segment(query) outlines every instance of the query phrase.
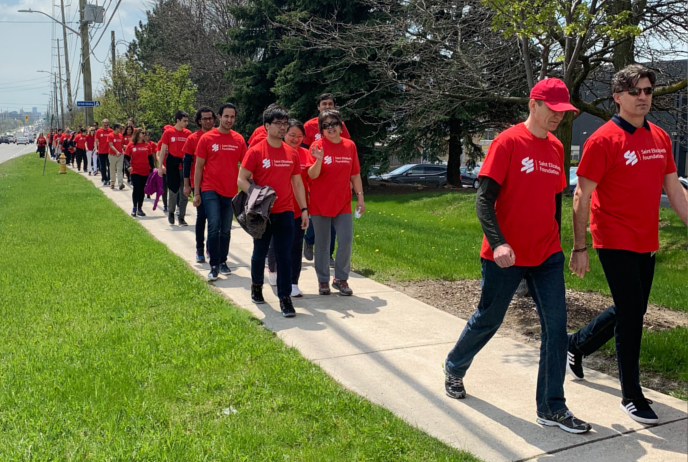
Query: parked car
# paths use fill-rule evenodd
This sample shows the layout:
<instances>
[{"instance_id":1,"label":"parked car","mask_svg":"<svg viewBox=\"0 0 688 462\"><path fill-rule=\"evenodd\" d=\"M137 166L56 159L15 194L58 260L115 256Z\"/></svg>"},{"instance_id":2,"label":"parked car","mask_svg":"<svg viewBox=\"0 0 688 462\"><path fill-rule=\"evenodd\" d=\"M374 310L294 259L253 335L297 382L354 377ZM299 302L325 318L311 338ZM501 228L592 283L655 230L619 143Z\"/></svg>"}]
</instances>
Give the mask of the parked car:
<instances>
[{"instance_id":1,"label":"parked car","mask_svg":"<svg viewBox=\"0 0 688 462\"><path fill-rule=\"evenodd\" d=\"M663 189L660 202L660 206L663 207L667 208L671 208L671 205L668 198ZM679 181L684 188L688 190L688 179L681 177L679 177Z\"/></svg>"},{"instance_id":2,"label":"parked car","mask_svg":"<svg viewBox=\"0 0 688 462\"><path fill-rule=\"evenodd\" d=\"M479 184L479 180L478 176L482 163L476 163L475 167L471 168L463 167L461 169L461 184L473 187L473 188L478 189Z\"/></svg>"},{"instance_id":3,"label":"parked car","mask_svg":"<svg viewBox=\"0 0 688 462\"><path fill-rule=\"evenodd\" d=\"M570 167L569 182L569 188L571 193L573 194L577 186L578 179L577 172L577 167Z\"/></svg>"},{"instance_id":4,"label":"parked car","mask_svg":"<svg viewBox=\"0 0 688 462\"><path fill-rule=\"evenodd\" d=\"M24 137L19 137L16 140L16 144L18 145L20 144L24 145L29 144L29 142L28 138Z\"/></svg>"},{"instance_id":5,"label":"parked car","mask_svg":"<svg viewBox=\"0 0 688 462\"><path fill-rule=\"evenodd\" d=\"M368 171L368 179L379 180L380 178L379 172L380 168L379 166L371 166Z\"/></svg>"},{"instance_id":6,"label":"parked car","mask_svg":"<svg viewBox=\"0 0 688 462\"><path fill-rule=\"evenodd\" d=\"M383 174L379 177L382 182L387 182L405 184L416 184L440 187L447 185L447 167L443 165L425 164L407 164L396 169L389 173Z\"/></svg>"}]
</instances>

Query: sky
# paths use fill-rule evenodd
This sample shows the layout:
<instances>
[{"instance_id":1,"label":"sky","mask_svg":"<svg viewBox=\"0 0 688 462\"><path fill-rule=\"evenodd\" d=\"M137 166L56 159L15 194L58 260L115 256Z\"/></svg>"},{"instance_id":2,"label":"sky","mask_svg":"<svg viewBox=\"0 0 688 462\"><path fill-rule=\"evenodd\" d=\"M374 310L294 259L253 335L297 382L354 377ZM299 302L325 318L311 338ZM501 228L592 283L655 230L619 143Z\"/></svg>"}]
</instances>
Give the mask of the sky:
<instances>
[{"instance_id":1,"label":"sky","mask_svg":"<svg viewBox=\"0 0 688 462\"><path fill-rule=\"evenodd\" d=\"M46 16L36 13L17 13L21 9L40 10L61 21L60 0L0 0L0 112L23 110L29 112L36 106L39 112L45 113L53 87L51 74L36 72L40 70L57 73L57 55L55 37L60 40L63 79L65 79L62 25L55 23ZM134 29L141 21L145 22L147 2L138 0L122 0L113 17L118 0L87 0L87 3L98 4L106 7L105 20L102 24L90 24L91 48L104 31L102 38L91 56L92 87L94 94L102 86L101 82L110 59L111 31L115 31L118 54L124 54L128 44L134 37ZM81 42L79 36L67 31L68 45L73 94L77 89L75 101L83 100L83 79L79 71L80 64ZM64 0L67 26L79 31L78 0ZM66 108L67 94L66 85L62 90ZM111 24L105 30L105 25L112 16Z\"/></svg>"}]
</instances>

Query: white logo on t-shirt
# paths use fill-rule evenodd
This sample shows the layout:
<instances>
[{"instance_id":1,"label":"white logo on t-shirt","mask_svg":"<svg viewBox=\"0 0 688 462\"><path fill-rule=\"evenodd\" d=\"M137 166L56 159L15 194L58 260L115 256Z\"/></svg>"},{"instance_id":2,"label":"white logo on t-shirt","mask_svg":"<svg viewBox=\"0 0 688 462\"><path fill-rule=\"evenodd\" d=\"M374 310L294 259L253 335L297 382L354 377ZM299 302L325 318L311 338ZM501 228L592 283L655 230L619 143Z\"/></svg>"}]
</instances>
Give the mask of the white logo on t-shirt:
<instances>
[{"instance_id":1,"label":"white logo on t-shirt","mask_svg":"<svg viewBox=\"0 0 688 462\"><path fill-rule=\"evenodd\" d=\"M324 163L328 165L332 163L332 159L331 156L325 156L324 159Z\"/></svg>"},{"instance_id":2,"label":"white logo on t-shirt","mask_svg":"<svg viewBox=\"0 0 688 462\"><path fill-rule=\"evenodd\" d=\"M632 164L630 165L635 165L638 161L635 151L631 151L629 150L624 154L624 158L627 159L626 164L627 165Z\"/></svg>"},{"instance_id":3,"label":"white logo on t-shirt","mask_svg":"<svg viewBox=\"0 0 688 462\"><path fill-rule=\"evenodd\" d=\"M317 140L321 139L321 134L319 133L315 135L315 140Z\"/></svg>"},{"instance_id":4,"label":"white logo on t-shirt","mask_svg":"<svg viewBox=\"0 0 688 462\"><path fill-rule=\"evenodd\" d=\"M264 159L262 162L264 168L270 168L271 164L271 163L269 159Z\"/></svg>"},{"instance_id":5,"label":"white logo on t-shirt","mask_svg":"<svg viewBox=\"0 0 688 462\"><path fill-rule=\"evenodd\" d=\"M213 144L212 147L212 151L214 152L218 152L219 150L219 145L217 144Z\"/></svg>"},{"instance_id":6,"label":"white logo on t-shirt","mask_svg":"<svg viewBox=\"0 0 688 462\"><path fill-rule=\"evenodd\" d=\"M171 137L171 142L175 142L175 137Z\"/></svg>"},{"instance_id":7,"label":"white logo on t-shirt","mask_svg":"<svg viewBox=\"0 0 688 462\"><path fill-rule=\"evenodd\" d=\"M522 160L522 164L523 166L520 171L525 171L526 173L530 173L534 171L534 160L529 158L530 157L527 157Z\"/></svg>"}]
</instances>

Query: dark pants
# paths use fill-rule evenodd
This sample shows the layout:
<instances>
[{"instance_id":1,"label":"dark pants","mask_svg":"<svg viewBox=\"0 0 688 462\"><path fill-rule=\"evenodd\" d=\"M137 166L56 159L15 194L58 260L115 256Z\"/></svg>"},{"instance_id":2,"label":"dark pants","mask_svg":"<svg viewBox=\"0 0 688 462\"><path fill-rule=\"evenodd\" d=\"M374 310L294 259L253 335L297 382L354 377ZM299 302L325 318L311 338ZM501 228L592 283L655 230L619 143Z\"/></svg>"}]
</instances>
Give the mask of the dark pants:
<instances>
[{"instance_id":1,"label":"dark pants","mask_svg":"<svg viewBox=\"0 0 688 462\"><path fill-rule=\"evenodd\" d=\"M167 175L168 174L163 174L163 194L162 198L164 207L167 208L168 204L168 199L167 201L168 196Z\"/></svg>"},{"instance_id":2,"label":"dark pants","mask_svg":"<svg viewBox=\"0 0 688 462\"><path fill-rule=\"evenodd\" d=\"M167 164L166 168L167 174L167 183L169 190L169 213L174 213L178 205L179 207L179 218L184 220L187 205L188 203L188 198L183 194L182 187L183 183L182 172L180 168L183 159L168 155L166 159Z\"/></svg>"},{"instance_id":3,"label":"dark pants","mask_svg":"<svg viewBox=\"0 0 688 462\"><path fill-rule=\"evenodd\" d=\"M264 265L271 241L274 241L275 254L277 269L277 290L279 299L291 296L292 270L291 254L294 235L294 215L293 210L279 213L272 213L265 231L260 239L254 239L254 247L251 262L251 273L252 283L262 285L264 281Z\"/></svg>"},{"instance_id":4,"label":"dark pants","mask_svg":"<svg viewBox=\"0 0 688 462\"><path fill-rule=\"evenodd\" d=\"M76 159L77 167L80 171L81 170L82 162L83 164L83 171L86 171L88 164L88 163L85 150L77 148L76 151Z\"/></svg>"},{"instance_id":5,"label":"dark pants","mask_svg":"<svg viewBox=\"0 0 688 462\"><path fill-rule=\"evenodd\" d=\"M53 158L55 157L54 151L54 148L51 144L49 147L50 151L50 155L52 159Z\"/></svg>"},{"instance_id":6,"label":"dark pants","mask_svg":"<svg viewBox=\"0 0 688 462\"><path fill-rule=\"evenodd\" d=\"M66 150L64 151L66 158L66 164L69 165L73 164L74 158L74 154L69 151L70 150Z\"/></svg>"},{"instance_id":7,"label":"dark pants","mask_svg":"<svg viewBox=\"0 0 688 462\"><path fill-rule=\"evenodd\" d=\"M144 191L145 187L148 177L147 175L131 174L131 176L133 187L132 194L133 208L141 209L145 195Z\"/></svg>"},{"instance_id":8,"label":"dark pants","mask_svg":"<svg viewBox=\"0 0 688 462\"><path fill-rule=\"evenodd\" d=\"M207 217L205 211L205 206L203 200L196 210L197 212L197 218L195 227L196 239L196 247L198 255L204 255L205 248L204 244L205 238L205 232Z\"/></svg>"},{"instance_id":9,"label":"dark pants","mask_svg":"<svg viewBox=\"0 0 688 462\"><path fill-rule=\"evenodd\" d=\"M99 152L98 157L99 166L101 174L101 181L105 182L110 180L109 169L109 161L108 154L100 154Z\"/></svg>"},{"instance_id":10,"label":"dark pants","mask_svg":"<svg viewBox=\"0 0 688 462\"><path fill-rule=\"evenodd\" d=\"M536 306L542 328L539 368L537 381L536 400L538 414L548 417L567 409L564 394L564 384L567 350L565 289L563 272L564 256L562 252L558 252L546 259L541 265L533 267L514 266L507 268L501 268L493 261L482 259L482 289L481 298L476 312L471 316L458 341L446 359L446 368L453 376L464 377L475 356L484 347L497 331L503 320L508 307L521 280L525 279Z\"/></svg>"},{"instance_id":11,"label":"dark pants","mask_svg":"<svg viewBox=\"0 0 688 462\"><path fill-rule=\"evenodd\" d=\"M291 266L292 270L291 275L291 284L298 285L299 280L302 268L302 256L303 244L304 230L301 229L302 218L300 216L294 220L294 237L291 249ZM269 271L273 273L277 271L277 265L274 246L274 238L273 236L268 254L268 265Z\"/></svg>"},{"instance_id":12,"label":"dark pants","mask_svg":"<svg viewBox=\"0 0 688 462\"><path fill-rule=\"evenodd\" d=\"M232 203L232 197L221 196L216 191L203 191L201 194L202 202L204 206L208 223L208 250L210 254L210 267L217 267L222 263L226 263L228 253L231 235L231 227L233 214Z\"/></svg>"},{"instance_id":13,"label":"dark pants","mask_svg":"<svg viewBox=\"0 0 688 462\"><path fill-rule=\"evenodd\" d=\"M569 341L571 349L585 356L592 354L613 338L615 339L618 366L623 397L627 399L636 399L644 397L639 381L639 360L643 327L643 318L646 312L654 275L655 259L654 254L612 249L598 249L598 254L613 298L614 304L573 335Z\"/></svg>"},{"instance_id":14,"label":"dark pants","mask_svg":"<svg viewBox=\"0 0 688 462\"><path fill-rule=\"evenodd\" d=\"M314 222L310 221L309 226L306 231L304 235L304 239L307 244L313 246L315 242L315 233L313 223ZM331 228L330 253L330 257L334 254L336 238L336 231L333 225Z\"/></svg>"},{"instance_id":15,"label":"dark pants","mask_svg":"<svg viewBox=\"0 0 688 462\"><path fill-rule=\"evenodd\" d=\"M45 156L45 146L39 146L38 149L39 156L40 158L44 158Z\"/></svg>"}]
</instances>

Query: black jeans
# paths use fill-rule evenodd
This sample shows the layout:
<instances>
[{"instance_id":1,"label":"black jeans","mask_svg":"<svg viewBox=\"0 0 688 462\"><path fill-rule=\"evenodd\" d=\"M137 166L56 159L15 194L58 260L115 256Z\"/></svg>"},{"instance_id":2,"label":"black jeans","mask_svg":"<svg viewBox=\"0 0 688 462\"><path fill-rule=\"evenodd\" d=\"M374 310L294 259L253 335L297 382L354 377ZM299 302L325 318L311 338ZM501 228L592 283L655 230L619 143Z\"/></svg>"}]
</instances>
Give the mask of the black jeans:
<instances>
[{"instance_id":1,"label":"black jeans","mask_svg":"<svg viewBox=\"0 0 688 462\"><path fill-rule=\"evenodd\" d=\"M301 229L302 218L300 216L294 219L294 237L291 249L291 266L292 270L291 277L291 284L298 285L299 280L302 268L302 257L304 230ZM267 255L269 272L277 272L277 265L274 247L274 236Z\"/></svg>"},{"instance_id":2,"label":"black jeans","mask_svg":"<svg viewBox=\"0 0 688 462\"><path fill-rule=\"evenodd\" d=\"M98 160L101 173L101 181L105 182L110 180L109 169L109 159L108 154L102 154L98 153Z\"/></svg>"},{"instance_id":3,"label":"black jeans","mask_svg":"<svg viewBox=\"0 0 688 462\"><path fill-rule=\"evenodd\" d=\"M292 266L291 253L294 236L294 215L293 210L279 213L271 213L269 221L265 231L260 239L254 239L254 247L251 259L251 275L252 283L262 285L264 281L264 264L272 240L274 244L277 269L277 290L279 299L291 296Z\"/></svg>"},{"instance_id":4,"label":"black jeans","mask_svg":"<svg viewBox=\"0 0 688 462\"><path fill-rule=\"evenodd\" d=\"M76 159L77 167L80 171L83 162L83 171L86 171L88 164L88 162L86 156L86 150L77 148L76 151Z\"/></svg>"},{"instance_id":5,"label":"black jeans","mask_svg":"<svg viewBox=\"0 0 688 462\"><path fill-rule=\"evenodd\" d=\"M208 222L208 248L210 255L210 261L209 263L211 267L219 267L220 263L225 263L227 259L231 236L231 228L233 215L232 202L232 197L221 196L216 191L202 191L201 196Z\"/></svg>"},{"instance_id":6,"label":"black jeans","mask_svg":"<svg viewBox=\"0 0 688 462\"><path fill-rule=\"evenodd\" d=\"M168 204L167 197L168 199L168 197L167 174L163 174L162 181L163 179L163 194L162 198L164 207L167 208Z\"/></svg>"},{"instance_id":7,"label":"black jeans","mask_svg":"<svg viewBox=\"0 0 688 462\"><path fill-rule=\"evenodd\" d=\"M204 250L205 233L207 217L205 211L205 206L203 202L197 207L197 218L195 226L196 239L196 243L197 255L204 255L205 248Z\"/></svg>"},{"instance_id":8,"label":"black jeans","mask_svg":"<svg viewBox=\"0 0 688 462\"><path fill-rule=\"evenodd\" d=\"M167 184L169 191L169 213L173 214L179 205L179 218L184 220L188 199L183 193L182 188L183 184L182 171L180 168L182 164L182 159L169 155L166 157Z\"/></svg>"},{"instance_id":9,"label":"black jeans","mask_svg":"<svg viewBox=\"0 0 688 462\"><path fill-rule=\"evenodd\" d=\"M141 209L145 195L144 191L145 187L148 177L147 175L131 174L131 177L133 186L132 195L133 207L136 208Z\"/></svg>"},{"instance_id":10,"label":"black jeans","mask_svg":"<svg viewBox=\"0 0 688 462\"><path fill-rule=\"evenodd\" d=\"M646 310L654 276L655 258L654 253L639 253L625 250L607 249L598 249L598 254L613 298L614 304L569 338L569 348L585 356L591 355L611 339L615 339L620 382L624 399L641 399L643 395L639 382L639 360L643 327L643 320Z\"/></svg>"}]
</instances>

